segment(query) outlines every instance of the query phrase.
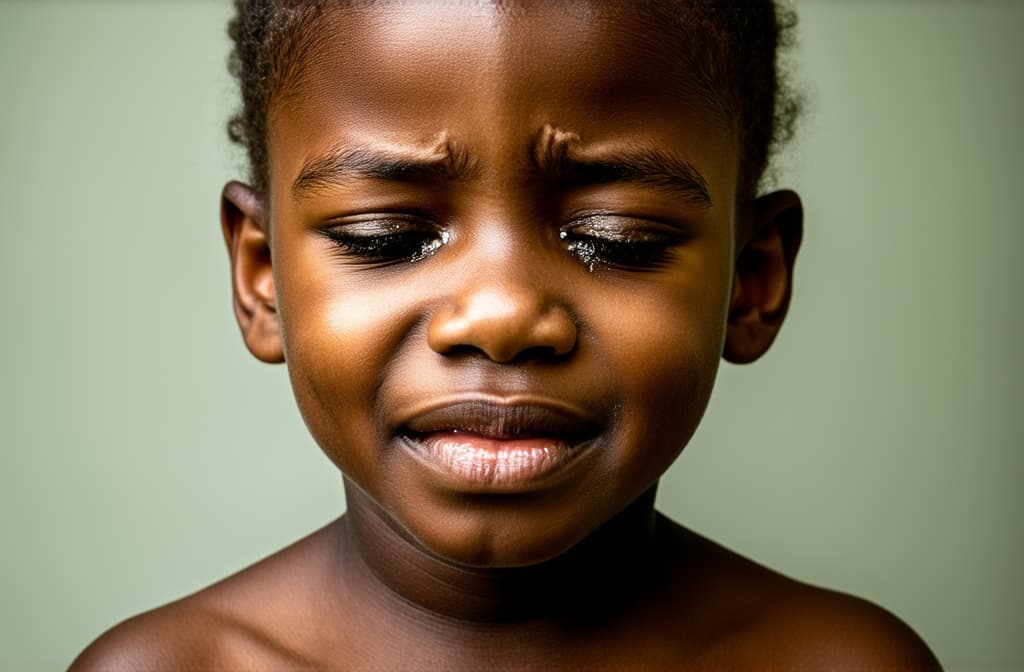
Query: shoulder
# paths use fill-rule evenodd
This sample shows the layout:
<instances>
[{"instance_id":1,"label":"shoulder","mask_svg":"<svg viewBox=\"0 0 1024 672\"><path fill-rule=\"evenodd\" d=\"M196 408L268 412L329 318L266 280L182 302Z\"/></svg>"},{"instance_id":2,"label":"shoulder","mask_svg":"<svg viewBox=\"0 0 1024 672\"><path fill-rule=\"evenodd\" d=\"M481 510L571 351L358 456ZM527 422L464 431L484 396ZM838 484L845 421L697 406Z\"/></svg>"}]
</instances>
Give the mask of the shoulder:
<instances>
[{"instance_id":1,"label":"shoulder","mask_svg":"<svg viewBox=\"0 0 1024 672\"><path fill-rule=\"evenodd\" d=\"M309 662L292 646L283 642L257 623L228 613L210 609L194 598L187 599L138 615L111 628L85 649L71 665L70 672L98 671L110 672L144 670L151 671L229 669L278 669L309 668Z\"/></svg>"},{"instance_id":2,"label":"shoulder","mask_svg":"<svg viewBox=\"0 0 1024 672\"><path fill-rule=\"evenodd\" d=\"M908 671L913 670L940 670L941 666L924 641L905 623L887 610L866 600L828 590L799 584L790 599L783 600L761 627L755 629L755 635L764 645L763 650L775 658L778 667L788 669L876 670Z\"/></svg>"},{"instance_id":3,"label":"shoulder","mask_svg":"<svg viewBox=\"0 0 1024 672\"><path fill-rule=\"evenodd\" d=\"M868 601L846 594L806 584L769 569L684 528L675 528L681 552L688 556L702 588L701 612L709 627L704 641L708 642L707 659L739 669L764 669L884 670L901 671L942 669L935 657L920 637L904 622L888 611Z\"/></svg>"},{"instance_id":4,"label":"shoulder","mask_svg":"<svg viewBox=\"0 0 1024 672\"><path fill-rule=\"evenodd\" d=\"M70 671L165 670L195 669L230 665L231 648L237 648L238 639L231 626L216 615L191 605L187 600L141 614L125 621L108 630L81 653L71 665Z\"/></svg>"},{"instance_id":5,"label":"shoulder","mask_svg":"<svg viewBox=\"0 0 1024 672\"><path fill-rule=\"evenodd\" d=\"M193 595L126 620L107 631L85 649L71 665L71 671L254 669L288 669L309 666L310 638L317 634L298 624L320 621L322 602L316 590L326 545L325 528L276 554Z\"/></svg>"}]
</instances>

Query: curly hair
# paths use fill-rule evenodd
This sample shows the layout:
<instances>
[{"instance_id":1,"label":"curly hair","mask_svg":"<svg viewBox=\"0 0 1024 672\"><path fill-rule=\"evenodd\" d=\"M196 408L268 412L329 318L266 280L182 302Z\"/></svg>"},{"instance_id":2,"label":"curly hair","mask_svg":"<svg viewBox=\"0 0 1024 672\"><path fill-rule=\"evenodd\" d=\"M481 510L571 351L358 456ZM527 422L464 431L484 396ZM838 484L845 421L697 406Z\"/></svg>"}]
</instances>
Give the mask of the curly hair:
<instances>
[{"instance_id":1,"label":"curly hair","mask_svg":"<svg viewBox=\"0 0 1024 672\"><path fill-rule=\"evenodd\" d=\"M742 149L739 179L740 196L754 197L778 149L792 138L803 100L791 86L784 63L785 50L792 44L796 23L796 13L773 0L648 0L632 5L643 9L658 26L677 25L686 38L680 41L680 54L695 80L697 91L704 103L733 125ZM233 46L228 65L241 90L241 107L228 123L229 138L244 148L248 157L249 181L259 194L265 194L268 186L267 117L272 101L288 96L299 79L304 59L323 37L310 29L326 8L348 3L338 0L235 0L236 13L227 26Z\"/></svg>"}]
</instances>

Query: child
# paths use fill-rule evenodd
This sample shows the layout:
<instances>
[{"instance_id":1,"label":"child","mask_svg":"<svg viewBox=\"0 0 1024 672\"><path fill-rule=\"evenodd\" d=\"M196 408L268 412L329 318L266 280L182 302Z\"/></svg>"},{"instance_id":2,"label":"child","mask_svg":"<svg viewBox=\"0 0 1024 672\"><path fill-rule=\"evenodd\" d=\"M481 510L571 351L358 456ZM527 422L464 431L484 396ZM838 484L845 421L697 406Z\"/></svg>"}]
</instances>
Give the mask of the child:
<instances>
[{"instance_id":1,"label":"child","mask_svg":"<svg viewBox=\"0 0 1024 672\"><path fill-rule=\"evenodd\" d=\"M235 311L248 350L264 362L286 361L297 401L313 437L344 474L347 514L285 550L197 594L127 621L105 634L79 657L72 669L933 669L936 660L911 629L877 606L785 578L688 531L654 511L656 483L693 434L707 404L720 358L749 363L768 349L785 316L802 224L800 200L789 190L756 196L773 140L785 136L793 107L777 82L775 50L783 23L771 3L599 2L240 2L231 30L244 105L231 131L249 150L252 184L229 183L223 191L222 224L231 259Z\"/></svg>"}]
</instances>

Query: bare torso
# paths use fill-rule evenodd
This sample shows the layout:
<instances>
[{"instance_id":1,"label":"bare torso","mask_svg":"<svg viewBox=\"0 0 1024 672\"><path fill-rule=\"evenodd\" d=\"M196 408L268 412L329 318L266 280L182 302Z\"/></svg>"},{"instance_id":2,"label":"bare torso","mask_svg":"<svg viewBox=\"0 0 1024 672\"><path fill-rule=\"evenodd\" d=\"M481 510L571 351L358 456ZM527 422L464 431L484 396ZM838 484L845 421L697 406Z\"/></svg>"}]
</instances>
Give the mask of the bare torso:
<instances>
[{"instance_id":1,"label":"bare torso","mask_svg":"<svg viewBox=\"0 0 1024 672\"><path fill-rule=\"evenodd\" d=\"M659 516L656 563L641 576L591 576L591 593L574 592L577 604L554 617L468 620L431 613L394 595L378 594L379 587L352 561L346 519L341 518L275 555L192 596L128 620L105 634L79 657L71 669L314 669L337 670L379 669L514 670L537 669L826 669L937 669L937 663L921 640L894 616L862 600L798 583L752 562Z\"/></svg>"}]
</instances>

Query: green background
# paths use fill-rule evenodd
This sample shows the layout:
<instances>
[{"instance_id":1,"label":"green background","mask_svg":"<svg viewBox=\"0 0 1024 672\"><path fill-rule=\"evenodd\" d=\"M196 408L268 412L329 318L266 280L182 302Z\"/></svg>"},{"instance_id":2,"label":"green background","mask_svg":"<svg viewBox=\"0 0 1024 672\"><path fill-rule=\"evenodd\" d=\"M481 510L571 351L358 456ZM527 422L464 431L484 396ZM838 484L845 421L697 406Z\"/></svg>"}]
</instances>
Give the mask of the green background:
<instances>
[{"instance_id":1,"label":"green background","mask_svg":"<svg viewBox=\"0 0 1024 672\"><path fill-rule=\"evenodd\" d=\"M811 102L797 141L784 158L780 181L805 196L808 231L798 269L792 317L772 353L752 367L724 366L708 416L693 442L663 481L659 502L666 513L782 572L861 595L884 605L917 628L950 669L1024 669L1024 567L1021 319L1022 186L1024 3L860 2L803 3L795 70ZM235 96L224 67L226 2L0 2L0 420L2 535L0 566L0 668L60 669L106 626L218 579L322 525L343 510L339 477L307 436L290 396L284 368L260 365L245 353L231 318L227 269L217 219L219 188L240 173L241 160L222 132Z\"/></svg>"}]
</instances>

